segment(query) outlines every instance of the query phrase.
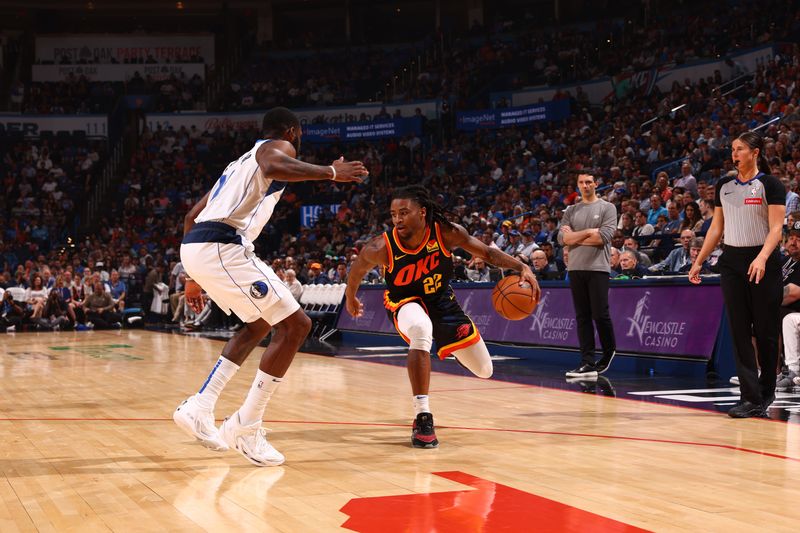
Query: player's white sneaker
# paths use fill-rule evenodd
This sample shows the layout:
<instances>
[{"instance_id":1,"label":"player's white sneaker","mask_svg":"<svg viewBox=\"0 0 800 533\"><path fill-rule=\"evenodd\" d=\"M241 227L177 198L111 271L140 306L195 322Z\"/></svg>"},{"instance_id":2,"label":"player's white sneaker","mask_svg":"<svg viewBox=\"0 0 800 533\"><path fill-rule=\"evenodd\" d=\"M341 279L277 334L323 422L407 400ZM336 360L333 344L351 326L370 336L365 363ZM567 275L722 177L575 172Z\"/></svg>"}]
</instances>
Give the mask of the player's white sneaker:
<instances>
[{"instance_id":1,"label":"player's white sneaker","mask_svg":"<svg viewBox=\"0 0 800 533\"><path fill-rule=\"evenodd\" d=\"M266 439L266 429L262 428L260 420L248 425L242 425L238 411L224 420L219 429L219 433L230 448L235 450L245 457L250 462L258 466L279 466L285 461L285 457L272 446Z\"/></svg>"},{"instance_id":2,"label":"player's white sneaker","mask_svg":"<svg viewBox=\"0 0 800 533\"><path fill-rule=\"evenodd\" d=\"M178 426L186 433L199 441L201 445L214 451L226 451L229 449L227 444L221 437L219 432L215 425L215 420L213 411L201 408L198 404L195 396L191 396L177 407L173 415L173 419Z\"/></svg>"}]
</instances>

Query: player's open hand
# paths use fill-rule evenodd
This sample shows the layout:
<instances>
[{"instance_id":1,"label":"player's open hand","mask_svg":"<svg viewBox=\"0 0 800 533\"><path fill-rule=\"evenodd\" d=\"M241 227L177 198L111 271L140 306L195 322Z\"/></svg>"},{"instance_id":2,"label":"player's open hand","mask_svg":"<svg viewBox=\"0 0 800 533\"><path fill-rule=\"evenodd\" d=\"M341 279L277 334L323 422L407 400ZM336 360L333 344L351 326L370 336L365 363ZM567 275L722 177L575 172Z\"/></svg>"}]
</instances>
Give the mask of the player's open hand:
<instances>
[{"instance_id":1,"label":"player's open hand","mask_svg":"<svg viewBox=\"0 0 800 533\"><path fill-rule=\"evenodd\" d=\"M191 279L186 281L184 291L186 302L195 313L199 313L203 310L204 302L202 295L202 289L198 283Z\"/></svg>"},{"instance_id":2,"label":"player's open hand","mask_svg":"<svg viewBox=\"0 0 800 533\"><path fill-rule=\"evenodd\" d=\"M363 314L363 305L361 301L355 296L346 296L346 308L349 313L355 318L361 317Z\"/></svg>"},{"instance_id":3,"label":"player's open hand","mask_svg":"<svg viewBox=\"0 0 800 533\"><path fill-rule=\"evenodd\" d=\"M361 183L369 174L369 172L362 161L345 161L343 157L341 157L332 163L332 165L336 173L335 177L333 181L338 182L354 182Z\"/></svg>"},{"instance_id":4,"label":"player's open hand","mask_svg":"<svg viewBox=\"0 0 800 533\"><path fill-rule=\"evenodd\" d=\"M528 265L524 265L520 273L520 285L529 284L533 289L533 297L537 302L540 300L541 290L537 280L535 276L532 271Z\"/></svg>"}]
</instances>

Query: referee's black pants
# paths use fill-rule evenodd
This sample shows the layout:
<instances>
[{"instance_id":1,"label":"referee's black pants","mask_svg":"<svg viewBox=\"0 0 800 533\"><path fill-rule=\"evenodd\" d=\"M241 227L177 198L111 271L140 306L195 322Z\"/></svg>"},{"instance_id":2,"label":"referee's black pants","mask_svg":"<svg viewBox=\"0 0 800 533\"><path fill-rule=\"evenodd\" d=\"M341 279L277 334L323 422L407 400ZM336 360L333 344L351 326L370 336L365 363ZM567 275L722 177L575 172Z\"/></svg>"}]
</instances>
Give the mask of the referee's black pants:
<instances>
[{"instance_id":1,"label":"referee's black pants","mask_svg":"<svg viewBox=\"0 0 800 533\"><path fill-rule=\"evenodd\" d=\"M741 399L759 405L773 400L775 393L780 321L780 309L782 298L782 275L779 255L776 250L767 261L764 276L758 284L749 281L747 273L750 264L760 252L763 247L734 247L726 245L718 263L721 279L721 285L733 341L735 362L740 383ZM755 354L751 340L754 335L759 355Z\"/></svg>"},{"instance_id":2,"label":"referee's black pants","mask_svg":"<svg viewBox=\"0 0 800 533\"><path fill-rule=\"evenodd\" d=\"M603 355L608 356L612 354L616 348L615 336L609 310L608 300L609 284L609 272L578 270L580 271L569 271L569 280L576 316L577 327L582 363L594 365L595 361L595 336L592 321L596 327L603 351Z\"/></svg>"}]
</instances>

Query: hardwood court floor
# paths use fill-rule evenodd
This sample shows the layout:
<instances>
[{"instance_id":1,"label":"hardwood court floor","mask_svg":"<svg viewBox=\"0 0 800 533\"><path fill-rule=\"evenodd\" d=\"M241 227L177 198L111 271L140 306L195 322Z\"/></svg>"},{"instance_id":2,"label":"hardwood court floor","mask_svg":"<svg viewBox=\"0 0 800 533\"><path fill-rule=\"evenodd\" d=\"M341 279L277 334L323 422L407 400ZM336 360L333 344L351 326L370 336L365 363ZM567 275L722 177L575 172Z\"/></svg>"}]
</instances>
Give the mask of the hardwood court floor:
<instances>
[{"instance_id":1,"label":"hardwood court floor","mask_svg":"<svg viewBox=\"0 0 800 533\"><path fill-rule=\"evenodd\" d=\"M0 337L0 531L335 531L346 525L358 531L493 531L505 526L517 531L624 530L626 526L662 531L797 531L800 516L800 426L765 420L735 420L710 412L443 374L432 377L432 405L441 446L434 451L410 448L410 394L405 368L301 353L268 407L265 425L273 430L269 439L288 457L284 467L256 468L233 452L217 454L192 443L170 419L176 405L199 387L223 345L220 341L141 331L4 335ZM232 413L243 399L258 364L255 357L247 362L222 396L217 412L218 419Z\"/></svg>"}]
</instances>

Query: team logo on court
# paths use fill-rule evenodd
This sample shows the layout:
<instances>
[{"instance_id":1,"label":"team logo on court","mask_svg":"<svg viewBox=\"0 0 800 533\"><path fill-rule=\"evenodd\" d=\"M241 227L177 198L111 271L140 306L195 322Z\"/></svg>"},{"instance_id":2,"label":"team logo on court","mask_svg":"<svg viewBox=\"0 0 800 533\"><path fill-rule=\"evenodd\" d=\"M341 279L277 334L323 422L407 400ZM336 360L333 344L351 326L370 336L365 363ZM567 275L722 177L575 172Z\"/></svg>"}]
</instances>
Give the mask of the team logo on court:
<instances>
[{"instance_id":1,"label":"team logo on court","mask_svg":"<svg viewBox=\"0 0 800 533\"><path fill-rule=\"evenodd\" d=\"M260 299L265 297L269 291L269 287L267 283L263 281L257 281L251 285L250 294L253 298Z\"/></svg>"}]
</instances>

